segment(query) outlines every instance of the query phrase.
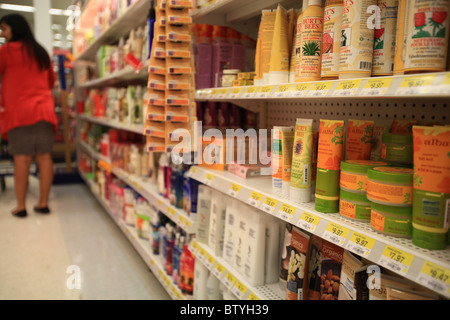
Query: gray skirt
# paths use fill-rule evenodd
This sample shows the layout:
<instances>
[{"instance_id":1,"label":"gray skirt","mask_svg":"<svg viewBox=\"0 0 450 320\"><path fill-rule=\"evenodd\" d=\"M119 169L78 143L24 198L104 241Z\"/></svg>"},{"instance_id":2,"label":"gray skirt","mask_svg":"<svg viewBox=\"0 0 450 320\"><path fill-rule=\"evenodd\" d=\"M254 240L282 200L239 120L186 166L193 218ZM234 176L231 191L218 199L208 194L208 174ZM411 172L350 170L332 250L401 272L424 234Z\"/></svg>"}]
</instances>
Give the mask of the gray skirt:
<instances>
[{"instance_id":1,"label":"gray skirt","mask_svg":"<svg viewBox=\"0 0 450 320\"><path fill-rule=\"evenodd\" d=\"M48 122L42 121L33 125L20 127L13 129L8 132L8 144L9 152L12 156L17 155L24 155L33 156L37 154L44 154L51 153L54 145L54 126Z\"/></svg>"}]
</instances>

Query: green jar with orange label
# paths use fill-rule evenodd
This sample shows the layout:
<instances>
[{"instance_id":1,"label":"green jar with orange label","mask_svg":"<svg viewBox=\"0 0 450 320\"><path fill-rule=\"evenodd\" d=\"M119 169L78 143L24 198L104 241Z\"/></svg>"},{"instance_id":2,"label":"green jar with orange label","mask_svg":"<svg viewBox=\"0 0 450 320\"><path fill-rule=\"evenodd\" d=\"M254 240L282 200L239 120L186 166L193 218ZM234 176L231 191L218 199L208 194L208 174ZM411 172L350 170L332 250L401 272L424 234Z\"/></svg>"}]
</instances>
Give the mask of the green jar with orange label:
<instances>
[{"instance_id":1,"label":"green jar with orange label","mask_svg":"<svg viewBox=\"0 0 450 320\"><path fill-rule=\"evenodd\" d=\"M373 202L384 205L402 207L412 207L413 189L413 169L401 167L387 167L376 167L368 170L367 198Z\"/></svg>"},{"instance_id":2,"label":"green jar with orange label","mask_svg":"<svg viewBox=\"0 0 450 320\"><path fill-rule=\"evenodd\" d=\"M373 229L383 234L398 237L411 238L412 234L412 207L396 207L383 205L373 202L371 204L371 217L370 222Z\"/></svg>"},{"instance_id":3,"label":"green jar with orange label","mask_svg":"<svg viewBox=\"0 0 450 320\"><path fill-rule=\"evenodd\" d=\"M340 188L345 191L358 193L365 194L367 190L368 170L375 167L388 166L388 163L384 162L377 161L363 160L347 160L341 162L340 183Z\"/></svg>"},{"instance_id":4,"label":"green jar with orange label","mask_svg":"<svg viewBox=\"0 0 450 320\"><path fill-rule=\"evenodd\" d=\"M366 222L370 222L371 212L371 202L367 198L365 194L355 193L350 192L340 189L340 204L339 213L343 216L349 219L357 221Z\"/></svg>"},{"instance_id":5,"label":"green jar with orange label","mask_svg":"<svg viewBox=\"0 0 450 320\"><path fill-rule=\"evenodd\" d=\"M395 164L413 164L413 139L412 135L401 134L386 133L382 135L381 158L384 161Z\"/></svg>"}]
</instances>

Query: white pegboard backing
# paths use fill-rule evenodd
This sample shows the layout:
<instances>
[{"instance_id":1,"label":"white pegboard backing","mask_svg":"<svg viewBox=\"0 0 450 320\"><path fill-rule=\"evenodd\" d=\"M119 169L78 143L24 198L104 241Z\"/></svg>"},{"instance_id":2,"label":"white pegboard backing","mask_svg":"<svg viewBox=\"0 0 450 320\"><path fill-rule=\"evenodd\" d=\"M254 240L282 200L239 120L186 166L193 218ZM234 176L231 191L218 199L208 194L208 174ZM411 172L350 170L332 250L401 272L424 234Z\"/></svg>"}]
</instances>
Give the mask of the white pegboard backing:
<instances>
[{"instance_id":1,"label":"white pegboard backing","mask_svg":"<svg viewBox=\"0 0 450 320\"><path fill-rule=\"evenodd\" d=\"M397 119L412 120L417 120L419 124L450 124L450 102L448 99L434 98L394 99L390 98L380 99L371 99L328 98L324 99L269 100L267 108L268 126L270 128L274 126L290 126L295 124L297 118L305 118L314 120L314 126L318 129L319 119L342 120L354 119L369 120Z\"/></svg>"}]
</instances>

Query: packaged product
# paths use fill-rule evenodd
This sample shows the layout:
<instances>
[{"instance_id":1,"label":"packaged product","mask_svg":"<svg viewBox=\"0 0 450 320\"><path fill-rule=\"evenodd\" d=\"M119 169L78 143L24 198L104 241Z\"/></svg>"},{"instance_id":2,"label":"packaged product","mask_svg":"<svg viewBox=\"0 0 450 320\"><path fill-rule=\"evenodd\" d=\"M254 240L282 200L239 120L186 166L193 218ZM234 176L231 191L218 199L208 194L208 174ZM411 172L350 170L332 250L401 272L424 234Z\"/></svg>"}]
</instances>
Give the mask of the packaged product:
<instances>
[{"instance_id":1,"label":"packaged product","mask_svg":"<svg viewBox=\"0 0 450 320\"><path fill-rule=\"evenodd\" d=\"M394 285L386 285L386 300L405 300L409 301L416 300L439 300L439 295L430 293L420 292L413 290L401 287Z\"/></svg>"},{"instance_id":2,"label":"packaged product","mask_svg":"<svg viewBox=\"0 0 450 320\"><path fill-rule=\"evenodd\" d=\"M309 258L308 280L309 284L308 294L309 298L308 300L338 300L339 289L340 285L340 279L344 250L343 248L317 236L313 235L311 239L311 246Z\"/></svg>"},{"instance_id":3,"label":"packaged product","mask_svg":"<svg viewBox=\"0 0 450 320\"><path fill-rule=\"evenodd\" d=\"M344 0L328 0L325 2L324 19L324 25L322 47L322 60L321 73L322 79L338 79L339 75L339 71L341 39L342 17Z\"/></svg>"},{"instance_id":4,"label":"packaged product","mask_svg":"<svg viewBox=\"0 0 450 320\"><path fill-rule=\"evenodd\" d=\"M269 79L268 84L272 84L287 83L289 80L289 66L290 56L288 34L288 29L287 12L285 8L279 4L278 4L275 21L272 44L271 57L270 55L268 78Z\"/></svg>"},{"instance_id":5,"label":"packaged product","mask_svg":"<svg viewBox=\"0 0 450 320\"><path fill-rule=\"evenodd\" d=\"M290 223L280 223L281 235L281 240L280 244L281 246L281 258L279 280L279 285L282 290L286 290L287 286L287 282L289 270L289 264L291 248L292 231L293 227Z\"/></svg>"},{"instance_id":6,"label":"packaged product","mask_svg":"<svg viewBox=\"0 0 450 320\"><path fill-rule=\"evenodd\" d=\"M350 119L348 122L347 138L346 145L346 160L369 160L371 155L371 144L373 136L374 121L356 120Z\"/></svg>"},{"instance_id":7,"label":"packaged product","mask_svg":"<svg viewBox=\"0 0 450 320\"><path fill-rule=\"evenodd\" d=\"M185 25L179 26L169 25L165 28L166 30L167 40L175 42L185 42L190 43L192 39L190 30L189 26Z\"/></svg>"},{"instance_id":8,"label":"packaged product","mask_svg":"<svg viewBox=\"0 0 450 320\"><path fill-rule=\"evenodd\" d=\"M207 244L209 240L209 233L211 205L212 189L207 186L203 185L199 185L198 191L197 214L197 220L196 241L202 243Z\"/></svg>"},{"instance_id":9,"label":"packaged product","mask_svg":"<svg viewBox=\"0 0 450 320\"><path fill-rule=\"evenodd\" d=\"M291 242L289 257L289 264L287 281L286 300L303 300L307 299L308 281L309 249L310 236L296 227L293 227L292 231Z\"/></svg>"},{"instance_id":10,"label":"packaged product","mask_svg":"<svg viewBox=\"0 0 450 320\"><path fill-rule=\"evenodd\" d=\"M356 270L363 265L362 261L357 258L357 257L347 250L344 250L340 279L340 283L338 296L338 300L356 300L355 275Z\"/></svg>"}]
</instances>

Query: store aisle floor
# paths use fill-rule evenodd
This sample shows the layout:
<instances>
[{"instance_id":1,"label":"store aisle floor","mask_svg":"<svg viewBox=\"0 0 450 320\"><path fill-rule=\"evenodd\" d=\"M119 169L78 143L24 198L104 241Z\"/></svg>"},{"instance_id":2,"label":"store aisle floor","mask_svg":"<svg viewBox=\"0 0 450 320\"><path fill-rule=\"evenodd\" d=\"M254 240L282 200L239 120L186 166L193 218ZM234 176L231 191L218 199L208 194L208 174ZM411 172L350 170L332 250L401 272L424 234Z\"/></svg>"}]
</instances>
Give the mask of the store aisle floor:
<instances>
[{"instance_id":1,"label":"store aisle floor","mask_svg":"<svg viewBox=\"0 0 450 320\"><path fill-rule=\"evenodd\" d=\"M100 205L84 184L53 186L50 202L51 215L42 215L35 213L32 209L37 202L39 194L38 180L34 177L30 177L30 185L27 200L28 217L24 219L15 218L10 213L15 205L14 187L12 178L6 178L7 190L0 195L0 300L165 300L171 299L129 241L108 214ZM76 274L79 269L81 289L69 289Z\"/></svg>"}]
</instances>

